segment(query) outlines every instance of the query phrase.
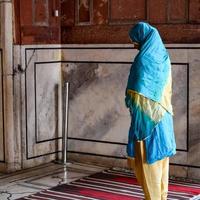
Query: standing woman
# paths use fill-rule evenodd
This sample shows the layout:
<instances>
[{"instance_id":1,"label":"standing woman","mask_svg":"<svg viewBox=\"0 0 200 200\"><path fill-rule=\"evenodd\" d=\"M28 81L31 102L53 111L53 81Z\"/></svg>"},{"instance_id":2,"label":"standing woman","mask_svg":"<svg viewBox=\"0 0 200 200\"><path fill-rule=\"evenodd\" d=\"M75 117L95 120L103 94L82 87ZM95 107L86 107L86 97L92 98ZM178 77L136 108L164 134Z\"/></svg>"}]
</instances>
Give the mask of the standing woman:
<instances>
[{"instance_id":1,"label":"standing woman","mask_svg":"<svg viewBox=\"0 0 200 200\"><path fill-rule=\"evenodd\" d=\"M174 136L171 99L172 92L171 91L172 84L170 59L167 51L156 28L152 27L147 23L139 22L130 30L129 35L131 40L139 50L139 52L135 58L131 67L127 85L125 102L130 111L131 117L131 123L129 133L127 149L128 159L128 163L134 169L138 182L142 187L145 195L145 199L150 200L162 200L167 199L168 185L169 157L175 155L176 151L175 137Z\"/></svg>"}]
</instances>

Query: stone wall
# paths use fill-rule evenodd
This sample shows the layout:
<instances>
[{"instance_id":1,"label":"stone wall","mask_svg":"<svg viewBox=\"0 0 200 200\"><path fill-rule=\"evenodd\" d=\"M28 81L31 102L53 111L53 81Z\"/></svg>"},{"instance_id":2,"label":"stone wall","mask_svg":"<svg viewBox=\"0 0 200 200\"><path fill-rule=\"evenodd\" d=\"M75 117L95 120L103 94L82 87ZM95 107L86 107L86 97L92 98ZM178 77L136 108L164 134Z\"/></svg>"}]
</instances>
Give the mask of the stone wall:
<instances>
[{"instance_id":1,"label":"stone wall","mask_svg":"<svg viewBox=\"0 0 200 200\"><path fill-rule=\"evenodd\" d=\"M131 45L122 45L117 45L41 45L19 46L14 46L14 69L15 73L14 80L14 94L15 148L21 156L15 156L14 168L18 165L22 168L32 167L55 159L60 154L61 148L62 124L62 87L64 82L70 82L69 111L68 154L68 158L78 161L111 166L119 166L126 167L126 149L127 137L130 120L129 114L124 104L124 91L131 63L137 52ZM199 177L199 170L200 164L199 156L200 152L199 131L199 86L198 78L200 72L198 67L200 62L198 56L200 52L200 45L184 45L166 45L171 55L173 78L173 91L174 123L177 145L177 155L171 159L171 174L187 177L188 176L195 178Z\"/></svg>"},{"instance_id":2,"label":"stone wall","mask_svg":"<svg viewBox=\"0 0 200 200\"><path fill-rule=\"evenodd\" d=\"M126 167L126 145L130 119L128 111L125 107L124 102L124 91L131 63L138 51L130 45L120 45L44 45L14 46L14 77L13 82L14 130L13 148L16 153L5 154L5 163L10 161L10 170L26 168L49 162L57 158L61 151L62 121L62 87L64 82L70 81L69 110L68 155L68 159L83 162L88 162L108 166L117 166ZM200 118L199 111L200 106L198 101L200 92L198 79L200 71L198 67L200 61L198 57L200 50L200 45L173 45L167 45L171 57L173 77L173 91L174 123L177 145L177 153L175 157L171 158L171 174L178 176L194 178L199 178L199 172L200 162L199 157L200 153L199 122ZM5 138L5 153L9 145L12 149L10 141ZM0 148L4 149L1 143Z\"/></svg>"},{"instance_id":3,"label":"stone wall","mask_svg":"<svg viewBox=\"0 0 200 200\"><path fill-rule=\"evenodd\" d=\"M68 147L70 158L84 162L90 162L112 166L115 165L126 166L125 162L127 137L130 120L129 114L124 105L124 91L130 66L133 59L136 54L136 50L132 49L130 45L94 45L93 48L85 46L78 46L74 49L63 49L63 59L62 64L64 80L71 82L70 99L69 126L69 134ZM177 154L171 160L171 174L187 177L187 176L195 178L199 177L200 157L199 119L200 121L199 110L200 106L198 101L200 92L197 80L200 72L198 67L200 61L198 57L200 50L200 45L167 45L171 58L172 63L173 85L173 96L172 100L174 109L174 124L177 146Z\"/></svg>"},{"instance_id":4,"label":"stone wall","mask_svg":"<svg viewBox=\"0 0 200 200\"><path fill-rule=\"evenodd\" d=\"M137 52L131 45L107 43L128 43L127 32L133 21L128 25L109 24L103 28L99 26L74 26L75 22L71 24L72 28L68 30L67 24L62 24L62 42L101 43L105 42L108 44L90 45L32 45L35 43L60 43L60 22L56 16L49 17L51 12L46 12L45 20L49 18L51 23L45 28L31 19L37 15L40 16L40 12L34 11L30 18L30 9L26 9L28 4L15 1L16 5L13 5L11 1L0 1L0 128L0 170L8 172L23 169L52 161L61 156L61 142L63 122L62 115L63 111L62 88L64 82L70 82L69 126L68 141L68 159L107 166L119 166L126 167L126 149L127 137L130 120L129 114L124 104L124 91L131 63ZM171 174L178 176L194 178L200 178L200 123L200 92L199 81L200 73L199 66L200 44L172 44L167 46L171 56L173 75L173 89L174 123L177 145L177 154L171 160ZM183 24L176 24L168 24L168 31L178 27L175 37L165 29L165 25L158 26L163 34L168 37L167 41L177 41L181 33L181 42L185 41L190 42L198 41L198 19L195 12L189 12L181 18ZM198 10L199 3L195 1L189 8L193 11ZM13 45L13 37L20 44L30 43L31 45ZM17 18L13 18L13 6L16 6L15 10ZM20 15L19 8L26 13ZM14 28L13 19L17 19ZM75 20L75 13L71 13ZM52 9L53 5L48 8ZM59 5L55 9L59 9Z\"/></svg>"}]
</instances>

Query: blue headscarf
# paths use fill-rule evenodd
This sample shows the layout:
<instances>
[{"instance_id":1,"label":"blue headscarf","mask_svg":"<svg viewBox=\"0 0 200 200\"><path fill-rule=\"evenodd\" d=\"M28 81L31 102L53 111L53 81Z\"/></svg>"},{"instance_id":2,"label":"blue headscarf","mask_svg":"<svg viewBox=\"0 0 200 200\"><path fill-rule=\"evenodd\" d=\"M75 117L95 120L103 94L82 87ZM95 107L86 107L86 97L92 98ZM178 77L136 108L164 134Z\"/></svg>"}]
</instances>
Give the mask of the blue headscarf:
<instances>
[{"instance_id":1,"label":"blue headscarf","mask_svg":"<svg viewBox=\"0 0 200 200\"><path fill-rule=\"evenodd\" d=\"M130 30L129 35L130 39L134 42L138 43L140 47L139 52L135 58L131 68L128 80L126 91L129 89L133 90L154 101L159 102L161 101L162 93L168 77L170 68L170 63L169 56L158 32L157 29L148 24L149 23L139 22Z\"/></svg>"}]
</instances>

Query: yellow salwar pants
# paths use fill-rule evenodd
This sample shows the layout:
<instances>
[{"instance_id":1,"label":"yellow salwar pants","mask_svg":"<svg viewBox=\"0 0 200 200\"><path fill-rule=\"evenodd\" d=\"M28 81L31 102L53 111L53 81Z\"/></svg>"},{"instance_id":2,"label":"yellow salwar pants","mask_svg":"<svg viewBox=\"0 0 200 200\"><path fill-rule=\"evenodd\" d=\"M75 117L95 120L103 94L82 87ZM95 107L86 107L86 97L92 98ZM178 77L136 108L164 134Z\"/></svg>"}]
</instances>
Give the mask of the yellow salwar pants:
<instances>
[{"instance_id":1,"label":"yellow salwar pants","mask_svg":"<svg viewBox=\"0 0 200 200\"><path fill-rule=\"evenodd\" d=\"M166 200L167 198L168 186L169 163L169 158L166 158L162 160L156 161L155 163L151 164L147 164L146 162L145 145L143 141L140 141L135 143L135 158L128 158L128 165L134 170L136 177L144 192L145 198L147 200Z\"/></svg>"}]
</instances>

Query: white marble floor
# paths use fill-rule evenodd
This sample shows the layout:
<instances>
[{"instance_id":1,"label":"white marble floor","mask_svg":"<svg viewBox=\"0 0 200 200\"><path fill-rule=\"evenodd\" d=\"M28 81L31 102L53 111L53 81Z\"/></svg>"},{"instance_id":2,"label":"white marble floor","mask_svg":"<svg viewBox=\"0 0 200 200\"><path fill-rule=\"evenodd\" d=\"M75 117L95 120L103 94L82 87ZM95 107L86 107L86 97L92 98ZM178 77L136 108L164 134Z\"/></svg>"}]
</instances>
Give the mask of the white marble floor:
<instances>
[{"instance_id":1,"label":"white marble floor","mask_svg":"<svg viewBox=\"0 0 200 200\"><path fill-rule=\"evenodd\" d=\"M95 166L86 164L78 163L69 163L66 168L62 165L51 162L53 163L50 163L33 168L16 172L9 174L0 174L0 200L12 200L38 192L42 190L50 188L57 185L61 183L65 183L70 182L85 176L101 171L106 168L99 166Z\"/></svg>"}]
</instances>

